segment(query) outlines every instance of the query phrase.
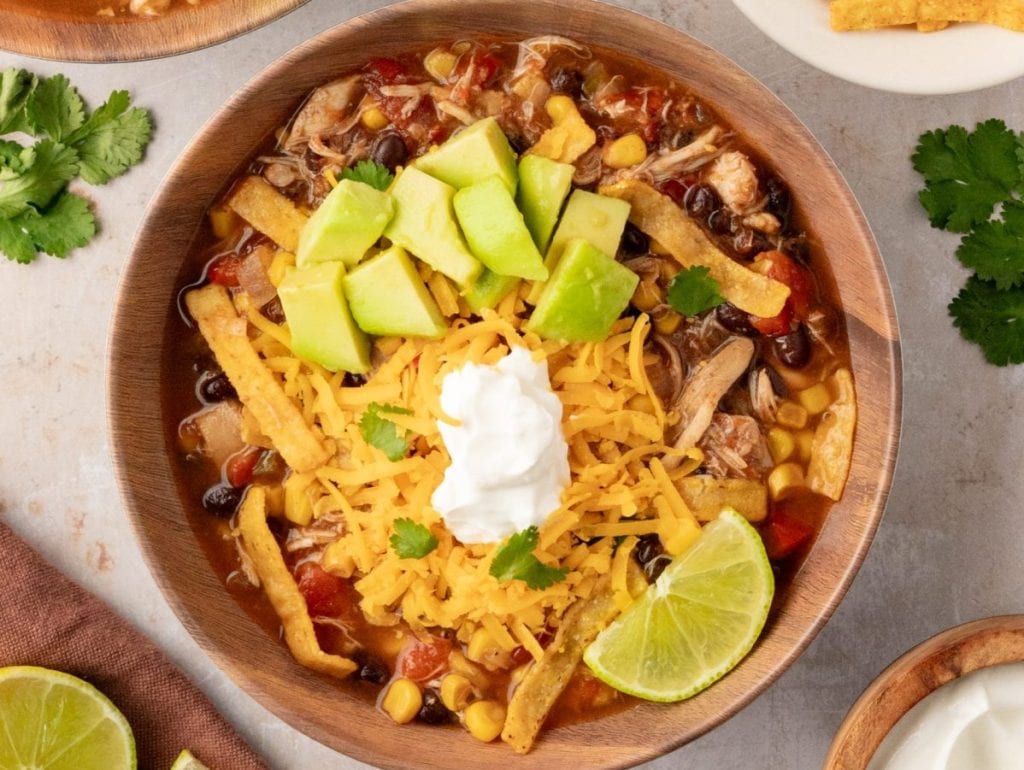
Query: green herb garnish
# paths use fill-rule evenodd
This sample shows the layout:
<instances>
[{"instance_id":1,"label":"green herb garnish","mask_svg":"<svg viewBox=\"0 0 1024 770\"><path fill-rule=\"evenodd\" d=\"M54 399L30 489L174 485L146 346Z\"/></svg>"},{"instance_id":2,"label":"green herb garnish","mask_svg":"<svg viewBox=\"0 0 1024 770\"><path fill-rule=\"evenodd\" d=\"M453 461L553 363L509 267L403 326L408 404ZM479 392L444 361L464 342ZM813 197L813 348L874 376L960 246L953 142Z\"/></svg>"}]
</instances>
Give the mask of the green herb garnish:
<instances>
[{"instance_id":1,"label":"green herb garnish","mask_svg":"<svg viewBox=\"0 0 1024 770\"><path fill-rule=\"evenodd\" d=\"M718 281L710 276L710 268L703 266L695 266L680 271L673 277L668 286L667 295L668 304L675 310L685 316L693 316L724 303L726 299L720 294Z\"/></svg>"},{"instance_id":2,"label":"green herb garnish","mask_svg":"<svg viewBox=\"0 0 1024 770\"><path fill-rule=\"evenodd\" d=\"M344 168L341 172L341 178L364 183L381 191L387 190L393 179L393 175L386 167L371 160L361 160L353 167Z\"/></svg>"},{"instance_id":3,"label":"green herb garnish","mask_svg":"<svg viewBox=\"0 0 1024 770\"><path fill-rule=\"evenodd\" d=\"M954 324L960 331L963 337L981 346L987 361L997 366L1024 363L1024 286L1008 289L998 289L995 283L972 276L958 295L949 305L949 312L954 318Z\"/></svg>"},{"instance_id":4,"label":"green herb garnish","mask_svg":"<svg viewBox=\"0 0 1024 770\"><path fill-rule=\"evenodd\" d=\"M438 546L438 540L426 527L407 518L399 518L394 521L394 533L390 538L390 542L393 549L400 558L421 558L432 552Z\"/></svg>"},{"instance_id":5,"label":"green herb garnish","mask_svg":"<svg viewBox=\"0 0 1024 770\"><path fill-rule=\"evenodd\" d=\"M0 71L0 249L8 258L23 263L32 262L40 251L60 258L89 242L96 232L96 222L86 199L68 191L66 186L78 176L91 184L104 184L139 162L152 134L151 118L145 109L131 108L128 92L116 90L105 104L90 114L78 92L62 74L40 79L21 69L10 68ZM37 141L30 146L2 136L16 133L27 134Z\"/></svg>"},{"instance_id":6,"label":"green herb garnish","mask_svg":"<svg viewBox=\"0 0 1024 770\"><path fill-rule=\"evenodd\" d=\"M410 447L408 432L402 430L384 415L389 414L413 414L410 410L390 405L375 403L371 403L367 407L360 420L359 427L363 439L369 444L379 449L393 462L403 459Z\"/></svg>"},{"instance_id":7,"label":"green herb garnish","mask_svg":"<svg viewBox=\"0 0 1024 770\"><path fill-rule=\"evenodd\" d=\"M533 526L511 536L494 557L489 571L490 575L500 580L523 580L530 589L544 589L564 579L568 573L568 569L551 567L539 561L532 551L537 547L539 536L537 527Z\"/></svg>"}]
</instances>

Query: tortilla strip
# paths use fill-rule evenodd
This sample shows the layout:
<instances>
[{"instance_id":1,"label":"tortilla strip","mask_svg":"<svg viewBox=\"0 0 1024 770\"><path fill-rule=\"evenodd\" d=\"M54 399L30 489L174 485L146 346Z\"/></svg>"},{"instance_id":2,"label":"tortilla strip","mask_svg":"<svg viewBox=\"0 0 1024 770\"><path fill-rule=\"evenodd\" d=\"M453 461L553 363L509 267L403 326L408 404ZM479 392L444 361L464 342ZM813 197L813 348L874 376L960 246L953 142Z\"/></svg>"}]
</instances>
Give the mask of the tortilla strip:
<instances>
[{"instance_id":1,"label":"tortilla strip","mask_svg":"<svg viewBox=\"0 0 1024 770\"><path fill-rule=\"evenodd\" d=\"M531 666L516 689L508 705L506 720L501 737L516 753L524 754L530 751L552 707L569 682L587 647L608 624L620 613L612 586L610 575L605 575L598 582L589 598L575 603L564 615L555 637L542 658ZM630 561L628 579L630 592L635 596L647 588L647 583L635 562Z\"/></svg>"},{"instance_id":2,"label":"tortilla strip","mask_svg":"<svg viewBox=\"0 0 1024 770\"><path fill-rule=\"evenodd\" d=\"M978 22L990 24L1018 31L1024 31L1024 7L1019 0L920 0L919 19L926 22L947 21Z\"/></svg>"},{"instance_id":3,"label":"tortilla strip","mask_svg":"<svg viewBox=\"0 0 1024 770\"><path fill-rule=\"evenodd\" d=\"M920 0L830 0L830 21L832 29L838 31L863 30L891 26L914 24L923 18L919 11Z\"/></svg>"},{"instance_id":4,"label":"tortilla strip","mask_svg":"<svg viewBox=\"0 0 1024 770\"><path fill-rule=\"evenodd\" d=\"M632 178L599 189L600 194L625 200L631 204L630 221L662 245L683 267L704 266L709 268L711 277L718 281L721 294L735 306L758 317L771 318L781 313L790 289L782 283L748 269L719 250L689 216L667 196L663 195L646 183Z\"/></svg>"},{"instance_id":5,"label":"tortilla strip","mask_svg":"<svg viewBox=\"0 0 1024 770\"><path fill-rule=\"evenodd\" d=\"M706 475L696 475L678 479L674 482L683 499L698 521L705 523L716 519L724 507L734 508L753 524L763 521L767 515L767 489L763 483L754 480L738 478L717 479Z\"/></svg>"},{"instance_id":6,"label":"tortilla strip","mask_svg":"<svg viewBox=\"0 0 1024 770\"><path fill-rule=\"evenodd\" d=\"M298 663L311 669L344 679L357 668L355 662L340 656L326 653L320 648L305 600L283 558L279 546L267 524L266 497L263 487L254 484L249 490L240 509L239 524L243 544L270 602L282 623L285 641Z\"/></svg>"},{"instance_id":7,"label":"tortilla strip","mask_svg":"<svg viewBox=\"0 0 1024 770\"><path fill-rule=\"evenodd\" d=\"M211 284L186 294L186 304L221 367L236 390L243 404L258 422L261 432L268 437L290 467L299 472L312 471L324 464L329 456L328 451L307 425L297 406L289 399L270 371L264 364L249 340L246 321L237 315L226 289L216 284Z\"/></svg>"},{"instance_id":8,"label":"tortilla strip","mask_svg":"<svg viewBox=\"0 0 1024 770\"><path fill-rule=\"evenodd\" d=\"M836 398L822 416L813 438L807 476L808 487L813 491L835 500L841 498L850 469L857 414L854 386L850 372L845 369L840 369L829 378L830 389Z\"/></svg>"},{"instance_id":9,"label":"tortilla strip","mask_svg":"<svg viewBox=\"0 0 1024 770\"><path fill-rule=\"evenodd\" d=\"M299 236L309 218L300 211L292 201L260 177L256 176L248 176L239 183L231 193L227 201L228 206L257 230L267 236L286 251L295 254L298 248Z\"/></svg>"}]
</instances>

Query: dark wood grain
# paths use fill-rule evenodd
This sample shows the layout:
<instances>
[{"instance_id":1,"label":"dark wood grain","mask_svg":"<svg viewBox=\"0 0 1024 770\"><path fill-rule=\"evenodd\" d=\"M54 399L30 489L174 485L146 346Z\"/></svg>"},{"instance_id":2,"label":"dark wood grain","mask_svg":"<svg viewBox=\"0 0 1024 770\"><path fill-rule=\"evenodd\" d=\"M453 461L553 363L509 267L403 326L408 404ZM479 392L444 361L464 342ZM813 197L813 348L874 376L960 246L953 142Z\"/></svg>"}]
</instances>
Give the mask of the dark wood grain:
<instances>
[{"instance_id":1,"label":"dark wood grain","mask_svg":"<svg viewBox=\"0 0 1024 770\"><path fill-rule=\"evenodd\" d=\"M947 630L917 646L888 667L857 700L837 732L825 763L824 770L864 770L888 733L911 708L936 689L960 677L982 668L1005 663L1024 661L1024 614L982 619Z\"/></svg>"},{"instance_id":2,"label":"dark wood grain","mask_svg":"<svg viewBox=\"0 0 1024 770\"><path fill-rule=\"evenodd\" d=\"M151 18L124 17L58 18L43 14L35 14L0 3L0 48L14 52L46 59L89 62L112 62L144 60L191 51L221 42L254 29L304 4L307 0L206 0L202 4Z\"/></svg>"},{"instance_id":3,"label":"dark wood grain","mask_svg":"<svg viewBox=\"0 0 1024 770\"><path fill-rule=\"evenodd\" d=\"M109 391L112 439L121 488L147 559L173 608L204 649L254 698L300 730L334 748L375 765L397 768L484 768L505 764L534 768L612 768L632 765L669 751L721 723L755 698L794 661L831 615L862 562L880 520L892 476L900 428L901 369L897 327L884 266L859 207L833 163L801 123L773 94L728 60L680 32L633 13L592 1L415 0L362 16L323 34L286 55L238 93L195 138L156 194L124 274L112 334ZM206 209L271 129L287 120L308 90L376 56L430 48L437 42L482 34L519 39L541 34L558 34L622 53L662 69L702 95L786 178L813 234L829 258L846 315L860 413L850 481L844 499L835 506L754 651L734 672L692 700L671 706L647 704L598 721L551 729L527 758L515 757L505 745L480 745L461 731L418 725L395 726L337 684L298 666L280 645L253 622L220 584L186 522L168 455L176 449L159 407L161 366L169 343L169 325L180 323L174 307L175 291L200 267L184 259L198 235Z\"/></svg>"}]
</instances>

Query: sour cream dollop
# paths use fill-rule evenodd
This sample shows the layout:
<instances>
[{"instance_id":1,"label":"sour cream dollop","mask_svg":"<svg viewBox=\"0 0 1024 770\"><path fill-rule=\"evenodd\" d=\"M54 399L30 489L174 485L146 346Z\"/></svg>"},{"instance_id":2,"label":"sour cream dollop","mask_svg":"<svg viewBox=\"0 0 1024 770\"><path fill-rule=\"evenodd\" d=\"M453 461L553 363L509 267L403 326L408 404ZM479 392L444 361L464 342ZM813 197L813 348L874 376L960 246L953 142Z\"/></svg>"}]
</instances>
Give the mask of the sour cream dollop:
<instances>
[{"instance_id":1,"label":"sour cream dollop","mask_svg":"<svg viewBox=\"0 0 1024 770\"><path fill-rule=\"evenodd\" d=\"M1012 663L978 670L941 687L920 701L900 719L873 756L869 770L1024 770L1024 663Z\"/></svg>"},{"instance_id":2,"label":"sour cream dollop","mask_svg":"<svg viewBox=\"0 0 1024 770\"><path fill-rule=\"evenodd\" d=\"M517 347L495 365L468 364L448 374L442 382L440 404L445 413L461 423L458 427L439 421L439 429L452 461L430 501L456 538L466 544L497 542L528 527L541 525L560 505L561 492L569 485L568 446L561 429L562 404L551 389L546 361L535 362L527 349Z\"/></svg>"}]
</instances>

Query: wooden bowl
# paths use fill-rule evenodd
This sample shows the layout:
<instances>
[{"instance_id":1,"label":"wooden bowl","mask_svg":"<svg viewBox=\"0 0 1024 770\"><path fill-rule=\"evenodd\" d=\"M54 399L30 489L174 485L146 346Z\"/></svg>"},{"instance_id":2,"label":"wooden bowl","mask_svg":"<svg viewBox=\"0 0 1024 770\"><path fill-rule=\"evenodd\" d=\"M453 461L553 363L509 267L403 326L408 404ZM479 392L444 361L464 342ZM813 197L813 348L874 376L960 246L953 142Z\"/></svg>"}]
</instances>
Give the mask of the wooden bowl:
<instances>
[{"instance_id":1,"label":"wooden bowl","mask_svg":"<svg viewBox=\"0 0 1024 770\"><path fill-rule=\"evenodd\" d=\"M854 704L837 732L824 765L824 770L864 770L889 732L912 707L939 687L976 670L999 664L1024 661L1024 614L981 619L945 631L929 639L908 652L883 671Z\"/></svg>"},{"instance_id":2,"label":"wooden bowl","mask_svg":"<svg viewBox=\"0 0 1024 770\"><path fill-rule=\"evenodd\" d=\"M207 47L252 30L304 4L307 0L206 0L199 6L152 18L51 17L0 4L0 47L13 52L46 59L89 62L114 62L152 59Z\"/></svg>"},{"instance_id":3,"label":"wooden bowl","mask_svg":"<svg viewBox=\"0 0 1024 770\"><path fill-rule=\"evenodd\" d=\"M723 722L762 692L796 659L831 615L862 562L881 517L892 476L900 427L901 375L898 335L885 268L859 207L833 163L797 118L770 92L726 58L684 34L634 13L588 0L476 0L413 0L354 19L318 36L283 57L243 89L201 130L155 195L124 273L112 331L109 391L112 438L120 484L145 555L171 605L202 647L253 697L296 728L345 754L385 767L480 768L509 764L526 767L625 767L663 754ZM161 369L173 325L179 324L175 294L201 267L186 258L201 229L206 210L271 129L285 122L310 89L379 55L385 56L483 33L516 39L542 34L566 35L598 48L613 49L665 71L700 93L791 185L796 206L830 258L846 319L860 411L851 475L843 500L833 508L815 543L784 593L757 647L731 674L692 700L671 706L646 704L600 720L548 730L530 756L518 758L503 744L482 745L458 731L413 724L397 727L337 684L296 664L279 641L265 633L229 595L206 560L187 521L172 465L177 436L161 412Z\"/></svg>"}]
</instances>

